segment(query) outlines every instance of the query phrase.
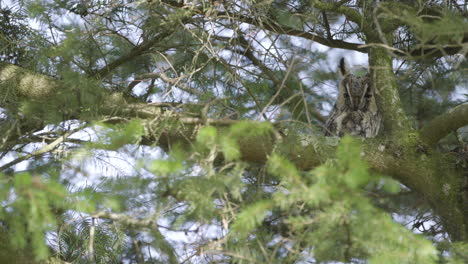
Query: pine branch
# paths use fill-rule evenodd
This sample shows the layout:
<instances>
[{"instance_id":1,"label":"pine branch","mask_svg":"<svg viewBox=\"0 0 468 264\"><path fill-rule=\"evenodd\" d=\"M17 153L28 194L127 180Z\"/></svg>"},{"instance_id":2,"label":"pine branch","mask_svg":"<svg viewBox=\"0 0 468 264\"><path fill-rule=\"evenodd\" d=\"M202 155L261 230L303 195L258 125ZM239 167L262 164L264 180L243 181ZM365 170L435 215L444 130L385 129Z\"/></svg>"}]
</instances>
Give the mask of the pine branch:
<instances>
[{"instance_id":1,"label":"pine branch","mask_svg":"<svg viewBox=\"0 0 468 264\"><path fill-rule=\"evenodd\" d=\"M322 11L334 12L335 13L344 15L347 19L355 23L361 28L363 32L367 34L371 30L367 25L367 23L364 23L364 19L362 15L356 10L352 8L348 7L344 5L344 4L349 1L341 1L337 3L331 2L325 2L317 0L312 0L312 5L316 8L321 10Z\"/></svg>"},{"instance_id":2,"label":"pine branch","mask_svg":"<svg viewBox=\"0 0 468 264\"><path fill-rule=\"evenodd\" d=\"M135 47L127 54L126 54L100 69L90 75L92 77L98 79L104 78L106 76L118 67L134 59L141 55L142 55L149 51L153 46L172 34L176 30L166 30L162 32L152 39L147 41L142 42L141 44Z\"/></svg>"},{"instance_id":3,"label":"pine branch","mask_svg":"<svg viewBox=\"0 0 468 264\"><path fill-rule=\"evenodd\" d=\"M358 51L360 52L367 53L367 48L359 47L360 43L352 43L340 40L331 39L307 32L282 25L273 21L270 23L264 23L260 20L256 18L244 15L226 11L211 11L207 13L201 9L195 9L197 14L201 14L206 16L231 19L235 18L239 21L260 27L278 34L285 34L293 36L301 37L305 39L311 40L320 44L334 48L338 48ZM165 3L172 7L178 8L182 8L184 7L183 3L169 0L162 0L161 2ZM351 12L348 8L342 7L337 9L340 11L347 10L346 12L355 19L357 19L356 14L360 16L358 12ZM335 10L335 6L331 7L327 6L329 11Z\"/></svg>"}]
</instances>

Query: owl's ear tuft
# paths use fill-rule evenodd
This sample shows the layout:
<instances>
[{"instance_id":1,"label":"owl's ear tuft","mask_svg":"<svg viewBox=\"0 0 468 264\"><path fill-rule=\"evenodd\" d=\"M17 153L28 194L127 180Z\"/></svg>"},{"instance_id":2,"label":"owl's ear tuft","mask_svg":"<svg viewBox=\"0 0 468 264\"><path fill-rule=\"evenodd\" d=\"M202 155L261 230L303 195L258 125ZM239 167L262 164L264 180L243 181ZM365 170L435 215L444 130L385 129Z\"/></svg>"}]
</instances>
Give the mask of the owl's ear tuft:
<instances>
[{"instance_id":1,"label":"owl's ear tuft","mask_svg":"<svg viewBox=\"0 0 468 264\"><path fill-rule=\"evenodd\" d=\"M339 62L339 64L338 68L339 72L342 77L348 74L349 72L349 68L347 64L345 59L343 58L341 58Z\"/></svg>"}]
</instances>

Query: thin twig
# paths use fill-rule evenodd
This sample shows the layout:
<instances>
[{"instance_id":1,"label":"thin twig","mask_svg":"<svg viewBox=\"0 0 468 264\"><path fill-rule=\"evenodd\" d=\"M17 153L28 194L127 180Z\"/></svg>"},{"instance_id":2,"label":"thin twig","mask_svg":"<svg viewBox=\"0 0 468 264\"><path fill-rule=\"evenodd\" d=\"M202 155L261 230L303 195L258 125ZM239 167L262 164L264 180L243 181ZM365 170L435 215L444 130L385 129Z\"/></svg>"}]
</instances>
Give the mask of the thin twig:
<instances>
[{"instance_id":1,"label":"thin twig","mask_svg":"<svg viewBox=\"0 0 468 264\"><path fill-rule=\"evenodd\" d=\"M54 149L60 144L69 136L73 133L77 131L77 129L70 131L59 137L51 143L38 150L26 155L16 159L0 167L0 171L2 171L14 165L33 157L41 156L45 153L52 151Z\"/></svg>"},{"instance_id":2,"label":"thin twig","mask_svg":"<svg viewBox=\"0 0 468 264\"><path fill-rule=\"evenodd\" d=\"M284 78L283 79L276 93L264 107L258 116L257 119L264 114L268 107L274 102L276 98L280 95L281 91L285 86L284 84L292 70L295 60L294 58L292 59Z\"/></svg>"},{"instance_id":3,"label":"thin twig","mask_svg":"<svg viewBox=\"0 0 468 264\"><path fill-rule=\"evenodd\" d=\"M88 248L89 258L90 263L94 263L95 262L94 255L94 247L95 229L95 218L93 217L92 216L89 233L89 244Z\"/></svg>"}]
</instances>

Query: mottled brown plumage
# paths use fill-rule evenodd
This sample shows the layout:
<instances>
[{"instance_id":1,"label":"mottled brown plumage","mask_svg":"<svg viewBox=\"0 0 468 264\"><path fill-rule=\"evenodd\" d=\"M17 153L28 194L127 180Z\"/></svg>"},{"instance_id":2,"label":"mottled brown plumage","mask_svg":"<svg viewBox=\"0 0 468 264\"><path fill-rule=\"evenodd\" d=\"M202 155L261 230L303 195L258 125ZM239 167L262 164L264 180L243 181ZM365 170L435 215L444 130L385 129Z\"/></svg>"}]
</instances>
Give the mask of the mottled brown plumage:
<instances>
[{"instance_id":1,"label":"mottled brown plumage","mask_svg":"<svg viewBox=\"0 0 468 264\"><path fill-rule=\"evenodd\" d=\"M350 72L343 57L339 65L339 71L343 79L339 85L338 98L328 119L325 125L325 136L342 136L346 134L367 138L371 138L377 136L381 128L382 120L375 98L374 89L371 84L370 79L368 74L362 77L358 77L350 73Z\"/></svg>"}]
</instances>

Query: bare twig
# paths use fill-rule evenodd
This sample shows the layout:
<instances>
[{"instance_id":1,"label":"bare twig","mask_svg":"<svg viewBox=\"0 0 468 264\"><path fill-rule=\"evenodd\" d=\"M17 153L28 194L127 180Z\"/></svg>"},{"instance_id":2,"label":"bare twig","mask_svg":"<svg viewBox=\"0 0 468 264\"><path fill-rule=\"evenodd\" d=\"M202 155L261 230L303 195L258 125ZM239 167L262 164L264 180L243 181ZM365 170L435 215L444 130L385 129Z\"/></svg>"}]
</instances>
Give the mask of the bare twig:
<instances>
[{"instance_id":1,"label":"bare twig","mask_svg":"<svg viewBox=\"0 0 468 264\"><path fill-rule=\"evenodd\" d=\"M259 115L259 117L263 115L269 106L275 101L276 97L278 97L281 92L281 91L285 86L285 82L288 78L289 74L290 74L293 67L294 61L295 63L294 57L291 61L291 62L285 75L285 76L277 89L278 89L277 91L267 104L266 104L262 110Z\"/></svg>"},{"instance_id":2,"label":"bare twig","mask_svg":"<svg viewBox=\"0 0 468 264\"><path fill-rule=\"evenodd\" d=\"M95 262L94 255L94 247L95 229L95 219L96 218L92 217L90 225L89 236L88 252L89 256L88 255L90 263L94 263Z\"/></svg>"}]
</instances>

